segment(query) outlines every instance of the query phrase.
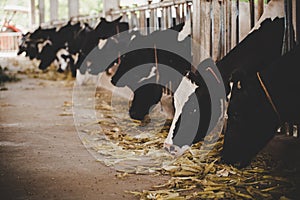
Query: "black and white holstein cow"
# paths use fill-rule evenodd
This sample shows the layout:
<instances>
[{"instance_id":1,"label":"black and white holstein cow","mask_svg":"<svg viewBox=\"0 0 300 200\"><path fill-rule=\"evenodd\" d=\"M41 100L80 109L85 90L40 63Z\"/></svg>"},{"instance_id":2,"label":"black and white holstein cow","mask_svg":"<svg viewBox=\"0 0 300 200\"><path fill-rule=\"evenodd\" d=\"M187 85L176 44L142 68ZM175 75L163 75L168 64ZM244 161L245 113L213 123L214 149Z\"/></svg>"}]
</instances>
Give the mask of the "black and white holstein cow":
<instances>
[{"instance_id":1,"label":"black and white holstein cow","mask_svg":"<svg viewBox=\"0 0 300 200\"><path fill-rule=\"evenodd\" d=\"M134 93L132 104L129 110L130 117L137 120L144 120L145 116L148 115L152 105L157 104L161 99L163 91L167 89L165 87L171 80L173 88L177 88L183 75L191 69L191 38L187 37L188 33L185 33L184 24L183 23L163 31L155 31L148 36L137 35L131 43L128 52L121 56L121 62L111 81L114 86L121 87L128 86ZM143 104L135 103L137 102L143 102ZM180 38L183 41L179 41Z\"/></svg>"},{"instance_id":2,"label":"black and white holstein cow","mask_svg":"<svg viewBox=\"0 0 300 200\"><path fill-rule=\"evenodd\" d=\"M175 116L165 145L167 149L173 153L183 146L192 144L202 140L206 133L210 131L214 126L209 129L209 124L211 121L211 114L217 115L216 113L212 113L211 106L222 103L222 101L212 102L208 88L202 76L203 75L210 76L213 83L215 79L221 84L225 83L226 94L230 93L229 81L233 81L238 82L243 78L242 74L247 73L254 74L258 71L264 68L271 62L281 55L283 37L284 33L284 20L277 18L273 20L268 19L261 23L259 29L254 31L250 34L236 47L216 65L221 76L216 79L210 68L214 65L212 61L207 60L202 65L198 66L198 70L202 70L202 74L190 72L190 64L187 62L165 62L164 64L174 68L180 72L179 80L185 75L180 89L176 90L175 95ZM162 86L149 79L156 79L155 59L154 50L150 48L142 50L129 52L122 57L122 61L116 73L112 78L112 83L119 87L127 85L134 91L134 97L129 112L130 116L135 119L143 120L148 113L150 108L159 102L162 96L163 85ZM181 133L189 133L191 127L199 127L192 141L188 142L182 139L175 139L179 125ZM172 75L160 72L162 67L158 66L159 77L167 83L169 81L174 81ZM201 111L201 120L196 122L192 120L186 120L186 116L196 119ZM127 73L136 66L141 66L142 71ZM163 63L163 58L158 56L158 64ZM175 57L180 60L179 56L170 55L174 57L168 61L173 61ZM216 125L218 117L212 117L216 120L211 124ZM149 84L141 85L141 83L149 80ZM152 68L150 75L146 74ZM151 63L147 66L142 64L146 63ZM125 74L128 78L122 79ZM161 53L166 58L166 54ZM190 93L187 90L192 89ZM196 104L195 100L200 102ZM189 83L191 79L193 83ZM190 53L190 50L185 51ZM183 48L181 43L181 50ZM173 88L178 87L179 84Z\"/></svg>"},{"instance_id":3,"label":"black and white holstein cow","mask_svg":"<svg viewBox=\"0 0 300 200\"><path fill-rule=\"evenodd\" d=\"M53 38L54 35L56 31L56 28L44 29L43 29L40 27L37 29L32 33L29 32L22 36L19 46L19 50L17 53L18 56L24 52L25 52L25 56L28 56L30 60L35 59L35 58L38 59L43 46L47 44L51 38Z\"/></svg>"},{"instance_id":4,"label":"black and white holstein cow","mask_svg":"<svg viewBox=\"0 0 300 200\"><path fill-rule=\"evenodd\" d=\"M210 76L206 74L216 75L216 72L212 73L211 70L207 70L210 65L204 63L204 66L198 66L199 73L194 74L190 72L188 77L190 80L189 82L185 76L183 79L183 87L179 87L175 92L174 96L175 106L175 115L167 138L165 142L165 148L173 154L180 154L185 150L180 147L193 144L203 139L207 133L211 132L218 122L217 117L210 117L217 112L212 110L213 103L218 103L209 97L213 94L208 91L208 87L203 82L203 76ZM261 25L259 29L252 32L220 61L216 63L220 76L215 79L225 86L226 96L230 93L229 81L231 81L237 84L245 78L244 74L254 74L258 71L261 71L277 58L281 56L283 36L284 36L284 22L283 18L277 18L272 21L271 19L266 19ZM197 134L193 135L194 139L188 143L181 138L185 137L190 138L188 134L196 134L190 131L190 124L198 124ZM188 98L180 94L189 89L195 89L189 93L192 95ZM190 122L197 118L200 113L200 121ZM197 97L198 104L194 102ZM223 114L220 109L219 115ZM182 124L187 124L186 126L182 126ZM206 71L202 69L206 67ZM220 107L225 106L221 104ZM178 129L180 126L180 132Z\"/></svg>"},{"instance_id":5,"label":"black and white holstein cow","mask_svg":"<svg viewBox=\"0 0 300 200\"><path fill-rule=\"evenodd\" d=\"M96 27L96 28L89 32L84 39L81 44L79 56L76 64L77 74L80 76L77 76L77 82L80 84L84 83L84 75L90 72L92 67L93 71L94 70L93 74L97 74L102 71L103 71L107 68L103 66L100 66L100 69L104 68L103 70L96 72L95 65L97 66L97 61L101 58L105 58L105 55L99 55L105 51L100 51L106 46L106 52L110 51L116 59L119 56L114 54L117 51L113 48L118 47L117 42L118 44L120 39L120 44L127 39L122 39L115 36L121 33L129 31L129 24L126 22L120 22L122 17L120 17L115 20L110 22L105 19L106 18L101 18L100 23ZM123 48L121 44L118 53ZM99 56L97 60L97 55ZM92 53L92 55L88 54ZM93 66L89 65L93 64Z\"/></svg>"},{"instance_id":6,"label":"black and white holstein cow","mask_svg":"<svg viewBox=\"0 0 300 200\"><path fill-rule=\"evenodd\" d=\"M63 69L70 65L71 69L74 68L74 60L72 56L77 52L79 52L78 43L80 43L80 37L86 30L91 29L87 24L75 23L77 24L72 25L70 20L66 25L62 27L58 30L55 28L47 29L43 29L40 27L32 33L28 33L23 36L21 40L21 44L19 46L19 50L18 55L25 52L27 57L28 55L30 59L34 59L40 60L39 68L43 70L50 66L50 64L54 62L58 65L58 70Z\"/></svg>"},{"instance_id":7,"label":"black and white holstein cow","mask_svg":"<svg viewBox=\"0 0 300 200\"><path fill-rule=\"evenodd\" d=\"M300 86L299 73L300 75L300 46L298 45L295 49L279 58L274 60L272 64L267 65L266 69L254 75L247 74L246 78L241 81L240 84L233 87L232 95L228 109L228 119L222 156L225 162L234 164L239 162L240 166L247 166L251 160L275 135L277 129L281 126L283 122L289 122L298 124L300 120L300 97L298 93Z\"/></svg>"},{"instance_id":8,"label":"black and white holstein cow","mask_svg":"<svg viewBox=\"0 0 300 200\"><path fill-rule=\"evenodd\" d=\"M49 42L44 45L41 52L39 56L39 58L41 61L39 65L39 69L43 70L50 66L53 61L57 60L59 64L59 70L67 68L68 64L70 64L71 71L75 72L74 65L74 60L69 51L69 45L73 45L76 41L76 37L83 31L81 30L90 29L90 27L86 24L83 25L79 22L73 25L72 26L71 21L69 21L68 24L62 27L54 34L52 38L48 40ZM75 54L76 49L72 50ZM79 49L76 50L79 51Z\"/></svg>"}]
</instances>

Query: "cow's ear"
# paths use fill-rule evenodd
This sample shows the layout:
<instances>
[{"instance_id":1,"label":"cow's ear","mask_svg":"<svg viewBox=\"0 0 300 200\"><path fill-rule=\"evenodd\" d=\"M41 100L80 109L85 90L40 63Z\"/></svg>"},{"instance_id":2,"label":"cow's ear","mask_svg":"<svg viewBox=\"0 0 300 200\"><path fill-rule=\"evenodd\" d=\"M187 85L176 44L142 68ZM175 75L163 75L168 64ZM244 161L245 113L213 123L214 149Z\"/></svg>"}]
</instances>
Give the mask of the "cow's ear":
<instances>
[{"instance_id":1,"label":"cow's ear","mask_svg":"<svg viewBox=\"0 0 300 200\"><path fill-rule=\"evenodd\" d=\"M122 16L118 17L116 20L112 21L115 23L119 23L122 18Z\"/></svg>"},{"instance_id":2,"label":"cow's ear","mask_svg":"<svg viewBox=\"0 0 300 200\"><path fill-rule=\"evenodd\" d=\"M179 32L182 30L185 24L184 22L182 23L181 23L170 28L172 30Z\"/></svg>"}]
</instances>

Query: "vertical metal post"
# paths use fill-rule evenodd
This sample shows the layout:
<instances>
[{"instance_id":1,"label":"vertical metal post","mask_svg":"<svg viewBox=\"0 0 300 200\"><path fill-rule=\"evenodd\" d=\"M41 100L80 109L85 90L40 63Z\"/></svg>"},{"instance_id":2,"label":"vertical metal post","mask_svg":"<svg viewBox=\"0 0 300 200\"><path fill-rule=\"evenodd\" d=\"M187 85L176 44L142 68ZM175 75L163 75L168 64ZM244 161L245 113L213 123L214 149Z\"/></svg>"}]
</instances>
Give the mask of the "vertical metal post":
<instances>
[{"instance_id":1,"label":"vertical metal post","mask_svg":"<svg viewBox=\"0 0 300 200\"><path fill-rule=\"evenodd\" d=\"M210 25L209 23L210 28L210 32L209 43L210 43L209 47L210 47L209 49L210 57L213 57L214 41L214 16L213 3L214 2L210 1L210 9L209 13L210 17Z\"/></svg>"},{"instance_id":2,"label":"vertical metal post","mask_svg":"<svg viewBox=\"0 0 300 200\"><path fill-rule=\"evenodd\" d=\"M255 13L254 4L254 0L249 0L250 14L250 28L252 29L254 27L255 23Z\"/></svg>"},{"instance_id":3,"label":"vertical metal post","mask_svg":"<svg viewBox=\"0 0 300 200\"><path fill-rule=\"evenodd\" d=\"M239 33L240 35L239 31L240 33L239 28L239 0L236 0L236 46L239 42Z\"/></svg>"},{"instance_id":4,"label":"vertical metal post","mask_svg":"<svg viewBox=\"0 0 300 200\"><path fill-rule=\"evenodd\" d=\"M31 27L35 25L36 23L36 19L35 10L36 12L35 7L35 0L30 0L30 25Z\"/></svg>"},{"instance_id":5,"label":"vertical metal post","mask_svg":"<svg viewBox=\"0 0 300 200\"><path fill-rule=\"evenodd\" d=\"M58 0L50 0L50 22L52 22L58 19Z\"/></svg>"},{"instance_id":6,"label":"vertical metal post","mask_svg":"<svg viewBox=\"0 0 300 200\"><path fill-rule=\"evenodd\" d=\"M299 44L300 42L300 2L297 0L296 3L296 32L297 44Z\"/></svg>"},{"instance_id":7,"label":"vertical metal post","mask_svg":"<svg viewBox=\"0 0 300 200\"><path fill-rule=\"evenodd\" d=\"M225 36L225 18L224 7L224 3L223 1L219 1L220 7L220 13L219 17L220 21L220 33L219 31L220 35L219 38L218 55L217 60L220 60L224 55Z\"/></svg>"},{"instance_id":8,"label":"vertical metal post","mask_svg":"<svg viewBox=\"0 0 300 200\"><path fill-rule=\"evenodd\" d=\"M69 16L69 18L78 16L79 14L79 0L68 0Z\"/></svg>"},{"instance_id":9,"label":"vertical metal post","mask_svg":"<svg viewBox=\"0 0 300 200\"><path fill-rule=\"evenodd\" d=\"M39 0L38 4L39 12L39 25L40 25L45 22L45 1L43 0Z\"/></svg>"},{"instance_id":10,"label":"vertical metal post","mask_svg":"<svg viewBox=\"0 0 300 200\"><path fill-rule=\"evenodd\" d=\"M227 13L226 19L227 23L226 24L226 31L227 35L226 40L226 53L227 53L231 50L232 46L232 0L226 0L226 15Z\"/></svg>"}]
</instances>

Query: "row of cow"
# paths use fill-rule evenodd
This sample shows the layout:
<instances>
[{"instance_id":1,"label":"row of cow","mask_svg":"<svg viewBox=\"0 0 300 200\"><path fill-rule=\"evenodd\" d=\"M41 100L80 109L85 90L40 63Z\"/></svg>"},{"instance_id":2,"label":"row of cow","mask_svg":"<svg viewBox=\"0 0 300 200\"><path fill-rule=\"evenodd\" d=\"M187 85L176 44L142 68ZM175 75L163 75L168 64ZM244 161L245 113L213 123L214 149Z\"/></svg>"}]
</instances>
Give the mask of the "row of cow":
<instances>
[{"instance_id":1,"label":"row of cow","mask_svg":"<svg viewBox=\"0 0 300 200\"><path fill-rule=\"evenodd\" d=\"M197 66L192 65L192 56L191 50L192 40L189 34L181 35L186 32L184 23L176 25L169 29L161 31L156 31L146 36L142 35L137 31L128 31L128 24L118 19L109 23L103 18L94 30L86 24L78 23L74 25L70 23L58 30L52 29L39 29L24 36L23 42L20 46L20 54L24 51L31 59L36 58L41 60L39 68L44 69L55 60L59 61L60 70L64 70L67 62L74 75L89 73L96 75L104 71L111 76L111 83L117 87L128 86L134 93L133 99L129 109L130 118L144 120L153 107L160 102L166 102L164 110L169 111L168 116L173 119L164 147L171 153L177 155L182 153L186 147L204 139L206 133L210 133L217 124L220 116L224 115L225 100L229 104L227 112L228 118L224 132L225 138L222 156L224 161L228 163L239 163L243 166L247 165L251 160L267 143L275 134L278 127L284 122L298 123L300 110L299 97L296 92L300 85L298 78L300 53L298 44L291 52L282 55L285 27L284 20L280 13L270 12L267 7L265 13L254 30L224 57L215 64L210 58L204 60ZM210 87L217 88L224 88L224 93L216 95L211 91ZM173 88L165 86L171 83ZM271 0L270 8L274 7ZM217 106L221 109L212 109Z\"/></svg>"},{"instance_id":2,"label":"row of cow","mask_svg":"<svg viewBox=\"0 0 300 200\"><path fill-rule=\"evenodd\" d=\"M54 62L57 66L59 71L64 71L68 67L70 68L73 76L75 77L78 70L88 54L96 47L98 46L99 40L105 40L115 35L120 32L126 31L129 28L128 23L120 22L121 17L109 23L105 18L102 18L98 25L94 29L88 25L90 24L78 22L72 25L72 19L64 26L58 29L56 28L43 29L40 27L33 32L29 32L23 35L19 47L18 55L23 53L32 60L33 59L40 60L39 69L44 70Z\"/></svg>"}]
</instances>

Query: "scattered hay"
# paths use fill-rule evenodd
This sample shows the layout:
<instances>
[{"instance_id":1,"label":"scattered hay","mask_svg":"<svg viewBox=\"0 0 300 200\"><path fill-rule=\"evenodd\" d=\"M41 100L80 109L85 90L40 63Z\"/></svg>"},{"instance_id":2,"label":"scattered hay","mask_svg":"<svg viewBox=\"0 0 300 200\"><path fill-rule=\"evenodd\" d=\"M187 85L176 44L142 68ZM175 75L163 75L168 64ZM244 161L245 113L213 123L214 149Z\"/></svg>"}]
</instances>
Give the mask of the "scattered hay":
<instances>
[{"instance_id":1,"label":"scattered hay","mask_svg":"<svg viewBox=\"0 0 300 200\"><path fill-rule=\"evenodd\" d=\"M220 152L222 151L223 143L223 135L216 142L216 138L210 138L205 143L201 142L194 145L185 152L183 156L175 158L162 150L163 143L166 137L170 123L164 124L164 121L152 121L156 127L163 127L161 130L143 131L142 123L128 118L128 104L120 99L116 101L114 106L111 106L111 93L103 89L97 91L95 98L95 104L82 104L83 101L79 101L85 109L96 109L98 116L96 121L92 122L88 118L88 116L83 115L88 123L82 124L78 126L84 133L80 136L83 142L90 151L92 151L97 160L108 166L112 166L121 173L116 176L122 178L126 178L130 174L170 175L171 179L163 185L153 186L152 190L134 191L126 191L137 196L141 199L288 199L286 196L290 194L294 186L289 180L276 174L273 170L277 164L266 154L261 154L252 162L250 166L244 169L238 169L233 166L227 165L221 162ZM92 97L83 102L93 102ZM89 91L85 88L84 92ZM101 129L97 128L100 124Z\"/></svg>"},{"instance_id":2,"label":"scattered hay","mask_svg":"<svg viewBox=\"0 0 300 200\"><path fill-rule=\"evenodd\" d=\"M44 71L34 68L27 68L23 70L18 72L18 73L27 75L28 77L33 78L46 80L57 81L63 80L68 81L73 81L74 79L72 76L70 71L68 71L61 73L57 71L56 66L52 64L52 65L45 70L42 70Z\"/></svg>"}]
</instances>

